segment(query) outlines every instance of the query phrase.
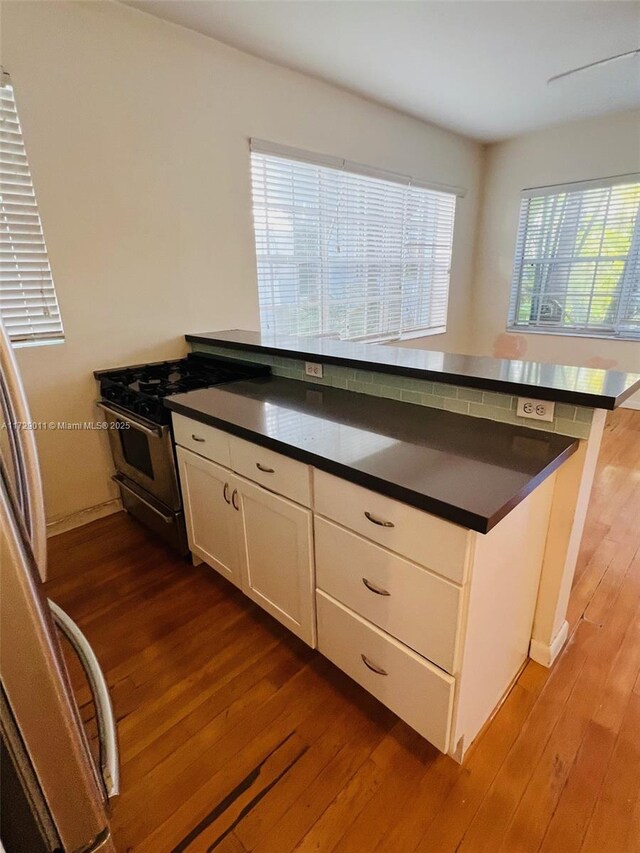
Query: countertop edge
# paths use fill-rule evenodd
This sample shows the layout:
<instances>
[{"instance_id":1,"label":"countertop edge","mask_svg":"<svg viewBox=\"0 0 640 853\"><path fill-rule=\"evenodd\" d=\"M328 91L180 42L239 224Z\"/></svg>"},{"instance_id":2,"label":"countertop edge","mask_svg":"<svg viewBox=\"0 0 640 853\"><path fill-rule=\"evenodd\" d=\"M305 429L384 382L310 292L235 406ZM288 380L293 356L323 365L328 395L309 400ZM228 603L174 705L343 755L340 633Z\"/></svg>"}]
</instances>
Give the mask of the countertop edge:
<instances>
[{"instance_id":1,"label":"countertop edge","mask_svg":"<svg viewBox=\"0 0 640 853\"><path fill-rule=\"evenodd\" d=\"M196 343L252 352L261 352L277 356L303 360L310 360L316 363L331 364L358 369L458 385L487 391L502 392L517 396L529 395L537 399L546 399L556 402L608 410L613 410L637 391L633 386L616 396L592 394L585 392L557 389L543 389L538 386L485 377L472 377L468 375L386 363L335 355L324 354L260 344L234 341L209 335L193 334L185 334L185 340L190 343Z\"/></svg>"},{"instance_id":2,"label":"countertop edge","mask_svg":"<svg viewBox=\"0 0 640 853\"><path fill-rule=\"evenodd\" d=\"M637 388L632 386L620 394L615 398L615 404L611 408L612 410L617 408L628 399L636 394L640 393L640 390ZM601 406L598 408L609 408Z\"/></svg>"},{"instance_id":3,"label":"countertop edge","mask_svg":"<svg viewBox=\"0 0 640 853\"><path fill-rule=\"evenodd\" d=\"M239 425L181 404L168 396L164 404L172 411L272 450L294 459L421 510L437 516L447 521L482 534L488 533L513 509L520 503L539 485L560 467L577 449L579 440L575 438L572 443L536 475L505 504L491 516L486 517L379 478L367 473Z\"/></svg>"}]
</instances>

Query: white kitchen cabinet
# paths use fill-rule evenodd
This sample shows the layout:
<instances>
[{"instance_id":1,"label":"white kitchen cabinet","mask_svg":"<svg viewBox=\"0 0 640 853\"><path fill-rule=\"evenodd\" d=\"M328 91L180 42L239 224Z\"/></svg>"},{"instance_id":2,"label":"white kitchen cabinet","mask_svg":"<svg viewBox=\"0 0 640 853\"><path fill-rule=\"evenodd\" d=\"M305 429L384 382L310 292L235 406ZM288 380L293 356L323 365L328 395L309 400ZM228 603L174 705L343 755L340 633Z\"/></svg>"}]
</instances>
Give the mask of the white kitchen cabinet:
<instances>
[{"instance_id":1,"label":"white kitchen cabinet","mask_svg":"<svg viewBox=\"0 0 640 853\"><path fill-rule=\"evenodd\" d=\"M328 658L443 752L448 751L455 686L454 678L441 670L322 591L317 591L317 598L319 650Z\"/></svg>"},{"instance_id":2,"label":"white kitchen cabinet","mask_svg":"<svg viewBox=\"0 0 640 853\"><path fill-rule=\"evenodd\" d=\"M527 658L554 485L555 474L545 480L485 536L277 453L183 417L175 430L177 448L189 541L192 552L240 587L248 596L308 644L319 650L435 745L461 761L474 739L507 693Z\"/></svg>"},{"instance_id":3,"label":"white kitchen cabinet","mask_svg":"<svg viewBox=\"0 0 640 853\"><path fill-rule=\"evenodd\" d=\"M314 578L312 550L312 511L240 478L238 493L243 525L243 590L247 595L309 645L315 648Z\"/></svg>"},{"instance_id":4,"label":"white kitchen cabinet","mask_svg":"<svg viewBox=\"0 0 640 853\"><path fill-rule=\"evenodd\" d=\"M465 583L468 566L468 552L473 533L465 528L436 517L421 510L322 471L315 470L314 475L314 508L315 512L374 542L459 584Z\"/></svg>"},{"instance_id":5,"label":"white kitchen cabinet","mask_svg":"<svg viewBox=\"0 0 640 853\"><path fill-rule=\"evenodd\" d=\"M313 556L312 512L288 499L272 493L223 467L182 447L177 447L177 452L190 551L241 589L249 597L312 647L316 645Z\"/></svg>"},{"instance_id":6,"label":"white kitchen cabinet","mask_svg":"<svg viewBox=\"0 0 640 853\"><path fill-rule=\"evenodd\" d=\"M199 423L174 412L173 417L173 424L174 438L177 445L193 451L199 455L228 468L232 468L230 453L230 436L223 431L206 424Z\"/></svg>"},{"instance_id":7,"label":"white kitchen cabinet","mask_svg":"<svg viewBox=\"0 0 640 853\"><path fill-rule=\"evenodd\" d=\"M454 672L462 597L462 591L460 587L333 523L315 516L316 587L448 672Z\"/></svg>"},{"instance_id":8,"label":"white kitchen cabinet","mask_svg":"<svg viewBox=\"0 0 640 853\"><path fill-rule=\"evenodd\" d=\"M242 587L241 569L242 563L241 535L242 529L239 514L234 508L232 501L233 491L237 489L237 479L229 470L182 447L177 447L177 454L189 545L191 552L200 558L237 586Z\"/></svg>"},{"instance_id":9,"label":"white kitchen cabinet","mask_svg":"<svg viewBox=\"0 0 640 853\"><path fill-rule=\"evenodd\" d=\"M236 472L263 486L268 490L287 497L299 504L310 508L312 503L311 470L309 466L268 449L234 436L229 436L231 468Z\"/></svg>"}]
</instances>

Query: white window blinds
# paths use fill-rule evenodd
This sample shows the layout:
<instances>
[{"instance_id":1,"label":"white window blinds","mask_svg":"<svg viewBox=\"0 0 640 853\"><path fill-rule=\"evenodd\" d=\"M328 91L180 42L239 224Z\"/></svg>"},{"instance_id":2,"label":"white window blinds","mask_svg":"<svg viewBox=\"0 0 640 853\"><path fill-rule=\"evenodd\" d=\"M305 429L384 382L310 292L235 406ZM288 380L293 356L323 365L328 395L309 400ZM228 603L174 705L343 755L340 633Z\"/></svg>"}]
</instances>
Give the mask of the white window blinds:
<instances>
[{"instance_id":1,"label":"white window blinds","mask_svg":"<svg viewBox=\"0 0 640 853\"><path fill-rule=\"evenodd\" d=\"M525 191L522 199L513 275L509 322L510 329L625 338L640 337L640 176L633 176Z\"/></svg>"},{"instance_id":2,"label":"white window blinds","mask_svg":"<svg viewBox=\"0 0 640 853\"><path fill-rule=\"evenodd\" d=\"M252 172L253 204L261 325L270 332L304 336L329 336L349 340L390 340L413 334L445 331L456 195L363 173L257 150L252 142Z\"/></svg>"},{"instance_id":3,"label":"white window blinds","mask_svg":"<svg viewBox=\"0 0 640 853\"><path fill-rule=\"evenodd\" d=\"M13 88L7 74L3 72L0 94L0 315L11 340L22 342L49 342L63 339L63 329L50 266L15 102Z\"/></svg>"}]
</instances>

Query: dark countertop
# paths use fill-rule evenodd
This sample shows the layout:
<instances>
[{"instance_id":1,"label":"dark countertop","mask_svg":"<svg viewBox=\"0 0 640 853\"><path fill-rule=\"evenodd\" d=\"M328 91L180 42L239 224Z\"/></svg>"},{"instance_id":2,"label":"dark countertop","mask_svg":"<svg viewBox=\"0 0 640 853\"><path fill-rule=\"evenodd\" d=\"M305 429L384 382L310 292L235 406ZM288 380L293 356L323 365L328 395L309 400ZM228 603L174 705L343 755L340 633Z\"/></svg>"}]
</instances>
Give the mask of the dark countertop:
<instances>
[{"instance_id":1,"label":"dark countertop","mask_svg":"<svg viewBox=\"0 0 640 853\"><path fill-rule=\"evenodd\" d=\"M227 330L216 332L185 335L187 341L272 354L317 362L375 371L511 394L596 408L614 409L640 388L640 374L573 366L443 353L435 351L341 341L325 338L301 338L238 330Z\"/></svg>"},{"instance_id":2,"label":"dark countertop","mask_svg":"<svg viewBox=\"0 0 640 853\"><path fill-rule=\"evenodd\" d=\"M434 409L292 380L270 376L166 397L165 403L171 410L224 430L471 529L485 534L578 448L577 439Z\"/></svg>"}]
</instances>

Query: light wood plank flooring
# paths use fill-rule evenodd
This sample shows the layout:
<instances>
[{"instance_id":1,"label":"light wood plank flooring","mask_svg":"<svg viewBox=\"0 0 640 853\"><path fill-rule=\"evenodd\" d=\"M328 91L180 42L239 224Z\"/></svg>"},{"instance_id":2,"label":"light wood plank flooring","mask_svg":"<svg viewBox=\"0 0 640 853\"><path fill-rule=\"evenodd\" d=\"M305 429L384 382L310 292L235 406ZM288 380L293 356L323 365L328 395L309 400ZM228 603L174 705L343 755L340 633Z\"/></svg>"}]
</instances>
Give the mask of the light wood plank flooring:
<instances>
[{"instance_id":1,"label":"light wood plank flooring","mask_svg":"<svg viewBox=\"0 0 640 853\"><path fill-rule=\"evenodd\" d=\"M319 655L313 653L205 565L196 568L176 558L122 513L51 539L49 595L67 609L86 632L106 672L117 712L122 756L122 793L113 810L113 826L118 850L157 853L332 851L406 853L527 851L605 853L640 852L640 413L621 409L609 417L569 612L572 639L551 671L530 661L505 703L461 767L439 753ZM89 728L94 724L86 687L73 665L72 675Z\"/></svg>"}]
</instances>

